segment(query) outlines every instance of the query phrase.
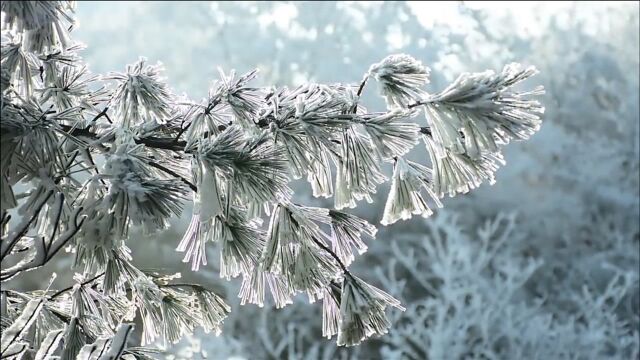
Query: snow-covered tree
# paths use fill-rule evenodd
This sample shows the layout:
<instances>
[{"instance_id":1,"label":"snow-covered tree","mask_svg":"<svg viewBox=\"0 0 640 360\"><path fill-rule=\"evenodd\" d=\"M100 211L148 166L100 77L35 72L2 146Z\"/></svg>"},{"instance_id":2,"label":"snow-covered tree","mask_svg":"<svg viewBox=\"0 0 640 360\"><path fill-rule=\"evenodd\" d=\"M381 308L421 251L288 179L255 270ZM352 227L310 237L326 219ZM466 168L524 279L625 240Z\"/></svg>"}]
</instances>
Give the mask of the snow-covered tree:
<instances>
[{"instance_id":1,"label":"snow-covered tree","mask_svg":"<svg viewBox=\"0 0 640 360\"><path fill-rule=\"evenodd\" d=\"M474 232L468 232L455 215L444 211L425 222L424 237L405 236L391 246L394 258L376 269L385 287L395 294L402 294L408 301L407 312L392 314L393 329L388 336L381 338L383 358L400 359L636 359L640 354L640 342L637 313L638 275L632 268L626 268L622 259L638 262L638 250L629 236L622 236L611 243L618 242L618 248L608 249L589 259L590 269L572 268L572 277L564 276L566 264L551 257L538 257L523 253L518 248L526 237L517 228L516 216L502 213L487 221ZM622 229L611 226L602 236L613 240ZM607 269L609 276L599 285L593 273ZM593 229L608 225L601 219L594 219ZM635 249L632 253L623 254L623 249Z\"/></svg>"},{"instance_id":2,"label":"snow-covered tree","mask_svg":"<svg viewBox=\"0 0 640 360\"><path fill-rule=\"evenodd\" d=\"M269 292L277 308L289 305L296 294L306 294L311 302L322 301L323 336L337 338L337 345L351 346L387 332L391 324L386 314L387 307L405 310L397 299L361 279L348 268L355 258L367 250L366 240L375 236L377 227L347 211L363 200L371 202L379 184L392 180L381 224L387 225L419 215L428 218L444 196L466 193L484 183L494 183L494 174L505 162L500 150L511 141L527 139L539 129L544 108L534 99L543 89L520 90L520 82L536 74L536 68L510 64L497 72L464 73L443 90L428 92L430 69L408 54L391 55L370 66L359 84L304 84L293 88L253 87L256 70L243 75L222 71L204 100L198 102L174 93L165 82L162 65L148 65L144 57L121 72L93 76L78 54L84 47L71 39L73 1L2 2L1 205L2 210L1 281L6 282L30 270L45 267L54 256L71 256L75 283L61 289L52 289L55 272L47 289L2 291L2 358L34 357L41 360L57 354L62 358L149 358L157 350L149 345L171 345L199 327L217 334L230 309L222 294L204 285L180 282L169 264L154 264L159 270L137 268L127 246L131 228L140 228L148 235L168 228L170 218L180 215L184 202L193 201L192 221L177 247L194 271L207 264L206 249L214 244L219 248L220 278L241 280L240 302L263 305ZM313 207L298 203L289 184L296 179L307 179L315 197L334 198L333 209ZM368 84L375 81L388 107L383 111L369 111L359 100ZM425 165L403 158L414 148L424 153ZM135 322L142 323L140 344L129 339ZM392 163L393 174L384 174L382 163Z\"/></svg>"}]
</instances>

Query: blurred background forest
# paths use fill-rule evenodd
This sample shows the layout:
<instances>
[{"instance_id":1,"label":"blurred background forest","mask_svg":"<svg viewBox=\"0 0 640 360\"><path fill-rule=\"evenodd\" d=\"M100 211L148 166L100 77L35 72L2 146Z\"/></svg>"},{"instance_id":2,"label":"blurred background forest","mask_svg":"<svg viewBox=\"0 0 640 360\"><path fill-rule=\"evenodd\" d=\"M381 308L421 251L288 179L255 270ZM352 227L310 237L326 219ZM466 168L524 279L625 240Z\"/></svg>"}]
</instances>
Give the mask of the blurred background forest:
<instances>
[{"instance_id":1,"label":"blurred background forest","mask_svg":"<svg viewBox=\"0 0 640 360\"><path fill-rule=\"evenodd\" d=\"M486 185L468 194L445 200L445 208L429 219L417 218L385 228L379 224L389 183L383 184L372 204L361 204L354 212L379 226L378 238L369 244L369 251L353 265L356 273L402 300L408 311L391 313L395 323L388 335L355 348L337 349L331 340L321 339L321 305L301 301L284 309L240 305L236 296L240 283L221 281L215 263L194 274L174 250L191 214L189 206L171 229L155 237L137 236L128 244L139 266L181 271L183 278L210 286L225 288L233 310L219 337L198 332L169 351L168 357L226 359L335 359L339 358L444 359L479 358L530 359L638 359L640 312L638 270L640 266L639 69L639 3L482 3L450 2L78 2L75 39L88 45L82 54L94 74L121 71L140 56L165 64L167 80L177 93L200 101L218 75L216 68L241 72L259 68L259 85L291 86L306 82L358 83L370 65L393 53L408 53L432 68L430 91L441 90L463 72L498 70L513 61L536 66L541 72L530 85L544 85L546 113L542 128L530 141L513 144L505 149L506 166L498 171L495 186ZM332 206L329 200L313 199L307 184L301 182L297 190L299 202ZM363 103L374 111L385 108L373 85L365 90ZM35 273L23 278L27 287L38 288L41 278ZM69 277L70 259L56 263L59 274ZM429 163L423 148L409 156L414 161Z\"/></svg>"}]
</instances>

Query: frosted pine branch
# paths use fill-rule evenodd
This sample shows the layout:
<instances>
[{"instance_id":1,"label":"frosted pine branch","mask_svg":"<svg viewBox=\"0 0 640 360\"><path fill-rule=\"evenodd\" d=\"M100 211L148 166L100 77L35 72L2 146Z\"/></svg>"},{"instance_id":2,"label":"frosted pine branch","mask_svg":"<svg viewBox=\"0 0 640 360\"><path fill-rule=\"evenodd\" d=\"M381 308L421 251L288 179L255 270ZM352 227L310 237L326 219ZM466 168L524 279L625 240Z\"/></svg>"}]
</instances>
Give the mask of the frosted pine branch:
<instances>
[{"instance_id":1,"label":"frosted pine branch","mask_svg":"<svg viewBox=\"0 0 640 360\"><path fill-rule=\"evenodd\" d=\"M351 346L388 331L387 306L403 310L399 301L351 273L348 266L367 250L367 241L376 235L376 226L345 211L365 200L371 203L381 183L392 181L381 223L386 226L414 215L430 216L446 193L452 196L494 181L494 174L504 162L500 149L513 140L526 140L540 128L543 106L531 98L543 90L517 92L512 87L537 72L512 63L498 73L463 74L442 92L427 92L430 69L408 54L392 55L371 66L360 84L306 84L290 89L252 86L258 70L242 75L222 72L203 101L178 98L166 83L161 65L147 65L144 57L120 72L92 76L79 54L83 47L72 41L69 31L73 1L3 2L1 136L2 282L30 269L44 266L64 248L73 254L74 283L60 290L2 292L2 355L30 353L36 357L91 358L98 348L115 357L126 354L144 357L156 351L151 345L168 347L199 327L218 335L230 310L222 295L196 284L176 283L176 276L145 272L136 267L127 244L133 226L152 234L167 228L171 219L181 215L184 203L192 197L191 223L176 247L194 271L207 264L207 254L215 242L220 250L220 278L241 282L240 301L264 306L269 292L277 309L289 305L297 293L306 293L310 302L323 301L323 336L337 335L337 345ZM296 204L290 181L306 177L314 196L334 199L334 210ZM377 81L389 108L372 113L359 101L368 81ZM416 149L431 161L425 165L402 158ZM25 195L15 193L19 182L30 184L31 190ZM143 348L133 344L131 333L141 334ZM31 342L23 335L31 328L39 335ZM384 174L382 163L393 163L393 174ZM18 211L23 220L13 221L8 212ZM138 315L141 320L135 328L130 324Z\"/></svg>"}]
</instances>

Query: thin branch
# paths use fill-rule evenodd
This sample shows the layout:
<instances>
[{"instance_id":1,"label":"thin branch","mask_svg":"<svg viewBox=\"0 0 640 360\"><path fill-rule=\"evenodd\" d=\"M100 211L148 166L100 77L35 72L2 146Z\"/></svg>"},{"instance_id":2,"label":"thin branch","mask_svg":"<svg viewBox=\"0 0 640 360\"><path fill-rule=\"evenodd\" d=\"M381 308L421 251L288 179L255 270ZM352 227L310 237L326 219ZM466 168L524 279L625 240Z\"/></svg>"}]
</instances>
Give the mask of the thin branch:
<instances>
[{"instance_id":1,"label":"thin branch","mask_svg":"<svg viewBox=\"0 0 640 360\"><path fill-rule=\"evenodd\" d=\"M100 176L100 173L95 162L94 161L90 151L86 151L85 154L86 155L89 162L92 166L92 167L95 171L96 175ZM100 177L99 176L99 181L105 186L107 186L106 182Z\"/></svg>"},{"instance_id":2,"label":"thin branch","mask_svg":"<svg viewBox=\"0 0 640 360\"><path fill-rule=\"evenodd\" d=\"M36 208L33 214L21 227L18 231L13 233L9 238L3 239L1 252L0 257L0 261L5 259L4 258L8 255L19 240L25 235L29 228L32 223L37 219L40 212L49 199L53 194L53 190L50 190L47 195L44 199ZM7 241L7 243L4 242Z\"/></svg>"},{"instance_id":3,"label":"thin branch","mask_svg":"<svg viewBox=\"0 0 640 360\"><path fill-rule=\"evenodd\" d=\"M175 172L155 162L149 161L148 164L153 167L158 169L168 174L178 178L181 180L190 187L192 191L197 192L197 186L196 186L188 180Z\"/></svg>"},{"instance_id":4,"label":"thin branch","mask_svg":"<svg viewBox=\"0 0 640 360\"><path fill-rule=\"evenodd\" d=\"M328 247L317 239L316 237L312 236L312 239L315 244L328 253L335 259L345 274L351 277L352 277L352 275L344 264L340 259L336 253L334 252ZM299 228L300 226L297 220L291 216L291 220L294 225ZM285 207L286 210L291 214L291 210Z\"/></svg>"},{"instance_id":5,"label":"thin branch","mask_svg":"<svg viewBox=\"0 0 640 360\"><path fill-rule=\"evenodd\" d=\"M421 100L411 104L407 105L408 110L409 109L413 109L412 108L429 104L433 103L434 102L428 99L424 99L426 100Z\"/></svg>"},{"instance_id":6,"label":"thin branch","mask_svg":"<svg viewBox=\"0 0 640 360\"><path fill-rule=\"evenodd\" d=\"M73 228L60 236L64 237L53 244L53 240L48 244L46 243L44 235L41 237L42 247L37 249L35 257L24 263L19 263L13 267L3 271L1 276L0 281L6 281L26 271L30 271L44 266L78 233L86 218L84 216L79 222L78 219L83 209L81 206L76 211L72 222L73 224ZM40 251L44 252L41 256L37 256ZM54 227L54 234L56 229ZM53 248L53 251L49 251Z\"/></svg>"},{"instance_id":7,"label":"thin branch","mask_svg":"<svg viewBox=\"0 0 640 360\"><path fill-rule=\"evenodd\" d=\"M107 106L91 120L91 124L95 123L98 119L104 116L111 125L113 123L109 117L107 113L107 112L109 109L109 107Z\"/></svg>"},{"instance_id":8,"label":"thin branch","mask_svg":"<svg viewBox=\"0 0 640 360\"><path fill-rule=\"evenodd\" d=\"M189 283L176 283L172 284L163 284L158 286L163 287L186 287L199 288L203 288L202 285L195 284Z\"/></svg>"},{"instance_id":9,"label":"thin branch","mask_svg":"<svg viewBox=\"0 0 640 360\"><path fill-rule=\"evenodd\" d=\"M369 76L370 75L366 74L359 87L356 95L357 95L358 99L360 97L366 84L369 77Z\"/></svg>"},{"instance_id":10,"label":"thin branch","mask_svg":"<svg viewBox=\"0 0 640 360\"><path fill-rule=\"evenodd\" d=\"M181 140L177 141L173 138L156 137L151 136L134 140L136 144L143 144L146 146L158 149L170 150L171 151L183 152L186 145L186 141Z\"/></svg>"},{"instance_id":11,"label":"thin branch","mask_svg":"<svg viewBox=\"0 0 640 360\"><path fill-rule=\"evenodd\" d=\"M312 239L316 245L317 245L332 256L336 261L339 265L343 271L345 275L348 275L349 277L353 277L352 275L344 264L336 254L328 247L324 244L322 243L314 237L312 237Z\"/></svg>"},{"instance_id":12,"label":"thin branch","mask_svg":"<svg viewBox=\"0 0 640 360\"><path fill-rule=\"evenodd\" d=\"M155 137L151 136L138 139L135 139L135 143L144 145L152 148L161 149L180 152L184 151L186 145L186 141L176 141L172 138ZM82 129L67 125L60 124L61 129L69 135L77 137L85 137L96 141L111 142L107 139L101 139L99 135L86 128Z\"/></svg>"},{"instance_id":13,"label":"thin branch","mask_svg":"<svg viewBox=\"0 0 640 360\"><path fill-rule=\"evenodd\" d=\"M57 232L62 214L63 207L65 198L64 199L64 194L60 193L58 196L59 201L58 199L59 204L57 207L56 217L53 223L53 227L52 231L50 235L49 242L45 244L45 250L48 251L53 243Z\"/></svg>"},{"instance_id":14,"label":"thin branch","mask_svg":"<svg viewBox=\"0 0 640 360\"><path fill-rule=\"evenodd\" d=\"M357 108L360 97L363 91L369 77L369 73L367 73L361 82L357 91L356 98L350 112L354 114L357 112Z\"/></svg>"},{"instance_id":15,"label":"thin branch","mask_svg":"<svg viewBox=\"0 0 640 360\"><path fill-rule=\"evenodd\" d=\"M221 103L221 99L219 95L210 103L209 103L205 109L204 113L205 115L209 115L214 108L219 104ZM182 125L179 132L175 138L173 142L178 143L181 135L187 130L188 130L192 123L188 123L186 127L182 128Z\"/></svg>"},{"instance_id":16,"label":"thin branch","mask_svg":"<svg viewBox=\"0 0 640 360\"><path fill-rule=\"evenodd\" d=\"M49 300L52 300L56 298L66 292L72 290L75 285L73 285L58 291L49 297ZM100 278L105 275L105 272L103 272L99 274L90 279L80 283L80 286L83 287L92 282Z\"/></svg>"},{"instance_id":17,"label":"thin branch","mask_svg":"<svg viewBox=\"0 0 640 360\"><path fill-rule=\"evenodd\" d=\"M182 125L180 130L175 138L174 142L178 142L181 136L188 128L190 124L188 126L183 128Z\"/></svg>"}]
</instances>

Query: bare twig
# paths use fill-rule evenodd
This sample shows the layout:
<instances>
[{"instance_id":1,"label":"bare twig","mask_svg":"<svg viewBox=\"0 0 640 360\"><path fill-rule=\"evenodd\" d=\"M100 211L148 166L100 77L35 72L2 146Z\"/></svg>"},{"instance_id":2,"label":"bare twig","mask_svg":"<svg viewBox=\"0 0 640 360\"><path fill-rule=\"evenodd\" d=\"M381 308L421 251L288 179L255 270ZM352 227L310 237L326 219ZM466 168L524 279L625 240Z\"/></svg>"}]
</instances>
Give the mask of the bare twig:
<instances>
[{"instance_id":1,"label":"bare twig","mask_svg":"<svg viewBox=\"0 0 640 360\"><path fill-rule=\"evenodd\" d=\"M60 296L64 293L68 291L72 290L75 285L73 285L58 291L49 297L50 301ZM100 278L105 275L105 272L103 272L81 283L80 284L81 287L85 286L90 283Z\"/></svg>"}]
</instances>

